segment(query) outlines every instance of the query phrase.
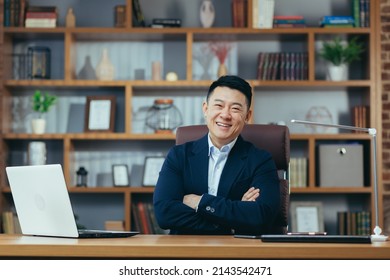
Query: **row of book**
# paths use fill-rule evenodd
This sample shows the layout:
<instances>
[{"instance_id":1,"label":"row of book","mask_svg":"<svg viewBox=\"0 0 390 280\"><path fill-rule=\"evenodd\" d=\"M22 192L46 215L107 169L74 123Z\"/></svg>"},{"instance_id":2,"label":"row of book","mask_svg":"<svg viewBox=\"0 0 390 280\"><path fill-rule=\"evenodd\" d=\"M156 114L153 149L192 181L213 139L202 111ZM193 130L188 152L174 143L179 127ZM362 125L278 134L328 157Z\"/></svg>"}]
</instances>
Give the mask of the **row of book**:
<instances>
[{"instance_id":1,"label":"row of book","mask_svg":"<svg viewBox=\"0 0 390 280\"><path fill-rule=\"evenodd\" d=\"M164 234L167 232L160 228L156 220L153 206L151 202L145 202L140 201L132 203L132 210L133 216L132 214L134 229L144 234Z\"/></svg>"},{"instance_id":2,"label":"row of book","mask_svg":"<svg viewBox=\"0 0 390 280\"><path fill-rule=\"evenodd\" d=\"M352 106L352 120L353 126L359 127L366 128L368 127L370 123L369 120L369 107L367 106L362 105ZM364 133L366 132L353 131L356 133Z\"/></svg>"},{"instance_id":3,"label":"row of book","mask_svg":"<svg viewBox=\"0 0 390 280\"><path fill-rule=\"evenodd\" d=\"M302 188L307 187L307 158L303 157L291 157L290 160L290 185L291 187Z\"/></svg>"},{"instance_id":4,"label":"row of book","mask_svg":"<svg viewBox=\"0 0 390 280\"><path fill-rule=\"evenodd\" d=\"M4 27L20 27L24 26L25 11L26 1L24 0L4 0L3 7L3 13Z\"/></svg>"},{"instance_id":5,"label":"row of book","mask_svg":"<svg viewBox=\"0 0 390 280\"><path fill-rule=\"evenodd\" d=\"M306 52L260 52L258 55L258 59L257 80L308 80L308 56Z\"/></svg>"},{"instance_id":6,"label":"row of book","mask_svg":"<svg viewBox=\"0 0 390 280\"><path fill-rule=\"evenodd\" d=\"M352 15L354 19L354 26L357 27L368 27L370 26L369 21L370 23L370 0L352 0Z\"/></svg>"},{"instance_id":7,"label":"row of book","mask_svg":"<svg viewBox=\"0 0 390 280\"><path fill-rule=\"evenodd\" d=\"M4 0L4 27L26 27L49 28L53 28L57 26L57 8L54 6L30 6L26 4L29 3L25 0Z\"/></svg>"},{"instance_id":8,"label":"row of book","mask_svg":"<svg viewBox=\"0 0 390 280\"><path fill-rule=\"evenodd\" d=\"M21 230L18 218L16 214L14 212L10 211L4 211L2 214L2 232L6 234L20 234L21 232Z\"/></svg>"},{"instance_id":9,"label":"row of book","mask_svg":"<svg viewBox=\"0 0 390 280\"><path fill-rule=\"evenodd\" d=\"M343 235L371 235L371 213L367 211L346 211L344 212L337 212L338 234Z\"/></svg>"}]
</instances>

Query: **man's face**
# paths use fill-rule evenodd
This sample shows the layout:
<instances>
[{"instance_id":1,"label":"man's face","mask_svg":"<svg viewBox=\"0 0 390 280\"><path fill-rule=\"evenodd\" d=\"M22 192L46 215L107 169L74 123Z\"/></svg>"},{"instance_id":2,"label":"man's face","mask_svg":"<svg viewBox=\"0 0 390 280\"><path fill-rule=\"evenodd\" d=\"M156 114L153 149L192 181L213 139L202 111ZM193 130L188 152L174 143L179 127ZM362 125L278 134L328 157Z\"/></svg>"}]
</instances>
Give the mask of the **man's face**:
<instances>
[{"instance_id":1,"label":"man's face","mask_svg":"<svg viewBox=\"0 0 390 280\"><path fill-rule=\"evenodd\" d=\"M246 122L251 117L251 110L248 111L246 99L244 94L237 90L226 87L216 87L210 96L208 102L206 100L203 104L203 111L205 116L211 139L214 145L219 148L229 143L237 137L241 132Z\"/></svg>"}]
</instances>

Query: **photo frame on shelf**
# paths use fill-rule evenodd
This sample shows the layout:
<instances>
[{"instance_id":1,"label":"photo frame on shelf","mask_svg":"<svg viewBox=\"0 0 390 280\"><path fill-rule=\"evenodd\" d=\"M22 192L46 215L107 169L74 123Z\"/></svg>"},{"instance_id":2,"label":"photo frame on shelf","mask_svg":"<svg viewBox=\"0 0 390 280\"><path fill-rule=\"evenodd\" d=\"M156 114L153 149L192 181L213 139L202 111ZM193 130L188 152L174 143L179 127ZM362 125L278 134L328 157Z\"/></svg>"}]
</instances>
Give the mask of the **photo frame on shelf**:
<instances>
[{"instance_id":1,"label":"photo frame on shelf","mask_svg":"<svg viewBox=\"0 0 390 280\"><path fill-rule=\"evenodd\" d=\"M115 103L115 96L87 96L85 115L85 132L114 132Z\"/></svg>"},{"instance_id":2,"label":"photo frame on shelf","mask_svg":"<svg viewBox=\"0 0 390 280\"><path fill-rule=\"evenodd\" d=\"M324 232L324 224L323 207L322 202L316 201L302 202L304 201L294 201L290 203L291 223L292 232Z\"/></svg>"},{"instance_id":3,"label":"photo frame on shelf","mask_svg":"<svg viewBox=\"0 0 390 280\"><path fill-rule=\"evenodd\" d=\"M165 159L165 157L161 156L150 156L145 158L144 168L143 172L143 176L142 185L145 186L156 186L159 174L160 171Z\"/></svg>"},{"instance_id":4,"label":"photo frame on shelf","mask_svg":"<svg viewBox=\"0 0 390 280\"><path fill-rule=\"evenodd\" d=\"M116 164L112 165L112 173L113 183L114 187L126 187L130 185L129 176L128 166L125 164Z\"/></svg>"}]
</instances>

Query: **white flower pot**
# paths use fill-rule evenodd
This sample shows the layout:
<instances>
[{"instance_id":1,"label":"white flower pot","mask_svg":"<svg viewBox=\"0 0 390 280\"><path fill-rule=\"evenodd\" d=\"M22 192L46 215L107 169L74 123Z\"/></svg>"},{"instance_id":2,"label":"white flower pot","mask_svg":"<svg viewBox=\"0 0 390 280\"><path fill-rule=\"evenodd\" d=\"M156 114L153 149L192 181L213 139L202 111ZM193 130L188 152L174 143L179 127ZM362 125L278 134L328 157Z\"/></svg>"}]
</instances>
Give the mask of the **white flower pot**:
<instances>
[{"instance_id":1,"label":"white flower pot","mask_svg":"<svg viewBox=\"0 0 390 280\"><path fill-rule=\"evenodd\" d=\"M46 121L45 119L39 118L37 119L32 119L32 123L31 121L32 127L32 132L36 134L41 134L45 133Z\"/></svg>"},{"instance_id":2,"label":"white flower pot","mask_svg":"<svg viewBox=\"0 0 390 280\"><path fill-rule=\"evenodd\" d=\"M348 65L346 64L339 65L337 66L330 63L329 63L327 67L327 80L335 81L339 81L348 80Z\"/></svg>"}]
</instances>

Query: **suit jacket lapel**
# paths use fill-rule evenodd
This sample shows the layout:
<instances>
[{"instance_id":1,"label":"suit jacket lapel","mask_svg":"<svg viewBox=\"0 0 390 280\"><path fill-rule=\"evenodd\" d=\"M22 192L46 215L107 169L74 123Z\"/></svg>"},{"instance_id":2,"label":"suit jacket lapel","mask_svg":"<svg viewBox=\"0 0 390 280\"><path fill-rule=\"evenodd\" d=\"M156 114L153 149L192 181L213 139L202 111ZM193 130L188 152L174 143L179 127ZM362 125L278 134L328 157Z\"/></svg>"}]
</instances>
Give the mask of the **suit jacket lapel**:
<instances>
[{"instance_id":1,"label":"suit jacket lapel","mask_svg":"<svg viewBox=\"0 0 390 280\"><path fill-rule=\"evenodd\" d=\"M197 141L195 141L192 150L192 154L189 158L191 173L192 178L194 186L199 189L200 193L208 193L208 164L209 160L208 155L208 141L207 139L208 135L206 135Z\"/></svg>"},{"instance_id":2,"label":"suit jacket lapel","mask_svg":"<svg viewBox=\"0 0 390 280\"><path fill-rule=\"evenodd\" d=\"M237 176L239 175L241 171L244 166L244 160L247 156L247 151L244 147L242 138L239 136L235 144L229 154L228 158L221 176L218 188L218 195L221 196L227 197L228 194L232 186L236 181Z\"/></svg>"}]
</instances>

